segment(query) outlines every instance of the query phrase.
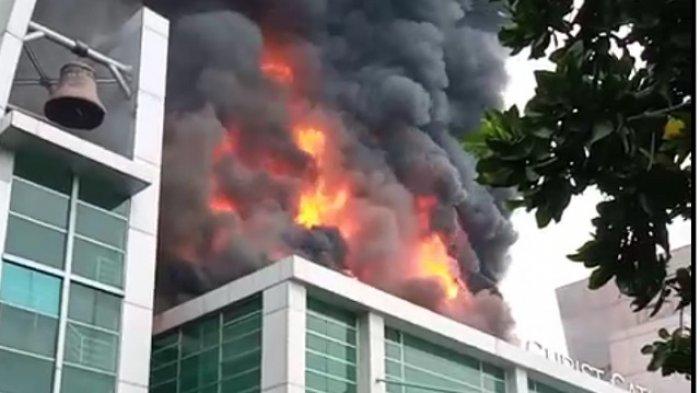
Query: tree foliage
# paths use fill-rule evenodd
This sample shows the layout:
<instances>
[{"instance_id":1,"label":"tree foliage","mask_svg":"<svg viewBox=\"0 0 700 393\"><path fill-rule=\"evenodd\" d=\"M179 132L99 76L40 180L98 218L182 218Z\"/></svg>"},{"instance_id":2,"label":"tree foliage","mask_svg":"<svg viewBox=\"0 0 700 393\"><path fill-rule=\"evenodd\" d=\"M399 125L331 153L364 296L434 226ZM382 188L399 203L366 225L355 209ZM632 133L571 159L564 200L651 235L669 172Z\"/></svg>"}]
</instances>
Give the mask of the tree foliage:
<instances>
[{"instance_id":1,"label":"tree foliage","mask_svg":"<svg viewBox=\"0 0 700 393\"><path fill-rule=\"evenodd\" d=\"M478 182L495 187L515 187L519 192L519 198L509 202L511 207L534 210L539 228L560 220L572 197L591 187L598 188L604 197L597 207L598 216L592 220L595 230L591 239L568 258L592 269L588 287L598 289L613 278L622 294L631 297L634 311L650 308L656 314L663 303L676 297L680 308L692 303L690 267L682 269L669 277L666 269L670 254L667 226L677 217L690 218L692 207L692 69L691 39L694 13L692 0L582 0L575 9L572 0L502 0L511 22L500 30L499 39L514 55L528 47L532 59L547 56L557 67L552 71L535 71L536 92L521 114L515 106L505 111L487 111L479 131L465 139L465 147L478 155ZM662 369L664 374L677 372L689 375L690 355L690 330L680 327L675 333L660 334L660 340L645 349L644 353L652 354L650 370ZM638 58L632 55L635 47L642 51Z\"/></svg>"}]
</instances>

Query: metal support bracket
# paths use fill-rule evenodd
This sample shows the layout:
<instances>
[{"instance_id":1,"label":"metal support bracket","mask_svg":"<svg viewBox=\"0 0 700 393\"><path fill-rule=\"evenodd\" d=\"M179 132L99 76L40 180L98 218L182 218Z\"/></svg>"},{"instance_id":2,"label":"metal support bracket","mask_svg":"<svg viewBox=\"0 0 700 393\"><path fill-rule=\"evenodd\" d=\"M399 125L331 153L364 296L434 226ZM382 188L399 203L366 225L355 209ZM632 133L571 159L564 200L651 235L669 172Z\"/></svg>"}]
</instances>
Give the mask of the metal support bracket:
<instances>
[{"instance_id":1,"label":"metal support bracket","mask_svg":"<svg viewBox=\"0 0 700 393\"><path fill-rule=\"evenodd\" d=\"M133 69L132 65L126 65L103 54L91 48L86 44L78 40L67 37L44 26L30 20L28 27L28 32L23 39L25 43L41 38L45 38L57 44L66 48L78 56L88 58L106 67L110 72L127 98L131 98L132 91L127 80L129 80ZM30 59L40 76L41 80L49 80L44 73L42 76L42 72L35 55L29 50L27 52Z\"/></svg>"}]
</instances>

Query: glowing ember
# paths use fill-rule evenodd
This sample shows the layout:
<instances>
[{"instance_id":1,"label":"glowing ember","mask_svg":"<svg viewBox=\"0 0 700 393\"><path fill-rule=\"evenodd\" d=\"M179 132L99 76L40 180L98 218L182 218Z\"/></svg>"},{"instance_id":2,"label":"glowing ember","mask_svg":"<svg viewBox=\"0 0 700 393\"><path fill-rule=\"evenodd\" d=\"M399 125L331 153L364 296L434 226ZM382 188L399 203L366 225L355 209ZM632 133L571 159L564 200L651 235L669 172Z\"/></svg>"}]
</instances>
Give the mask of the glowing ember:
<instances>
[{"instance_id":1,"label":"glowing ember","mask_svg":"<svg viewBox=\"0 0 700 393\"><path fill-rule=\"evenodd\" d=\"M261 66L261 70L266 77L276 82L285 85L290 85L293 81L293 71L289 66L282 62L276 61L269 59L263 59Z\"/></svg>"},{"instance_id":2,"label":"glowing ember","mask_svg":"<svg viewBox=\"0 0 700 393\"><path fill-rule=\"evenodd\" d=\"M218 145L214 148L213 155L214 163L218 162L226 156L235 153L235 145L233 137L232 132L225 132L222 138Z\"/></svg>"},{"instance_id":3,"label":"glowing ember","mask_svg":"<svg viewBox=\"0 0 700 393\"><path fill-rule=\"evenodd\" d=\"M210 210L214 213L232 213L236 211L235 203L229 199L224 196L219 194L220 195L214 195L210 198L209 205Z\"/></svg>"}]
</instances>

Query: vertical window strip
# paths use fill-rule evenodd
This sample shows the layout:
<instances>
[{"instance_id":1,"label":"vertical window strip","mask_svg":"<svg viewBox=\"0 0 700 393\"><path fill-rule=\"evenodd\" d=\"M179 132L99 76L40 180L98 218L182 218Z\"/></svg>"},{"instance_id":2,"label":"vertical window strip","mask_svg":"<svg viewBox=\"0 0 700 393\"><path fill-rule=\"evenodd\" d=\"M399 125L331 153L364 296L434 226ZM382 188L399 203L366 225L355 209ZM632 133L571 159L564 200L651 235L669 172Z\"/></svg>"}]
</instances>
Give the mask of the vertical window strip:
<instances>
[{"instance_id":1,"label":"vertical window strip","mask_svg":"<svg viewBox=\"0 0 700 393\"><path fill-rule=\"evenodd\" d=\"M323 393L334 391L354 392L356 388L357 336L357 322L355 314L308 297L307 306L306 374L307 374L306 388L308 392Z\"/></svg>"},{"instance_id":2,"label":"vertical window strip","mask_svg":"<svg viewBox=\"0 0 700 393\"><path fill-rule=\"evenodd\" d=\"M159 345L164 341L168 342L172 336L165 335L154 340L151 361L151 377L156 376L165 369L166 375L175 365L175 374L172 378L153 380L150 387L150 393L196 393L207 392L226 393L230 391L253 393L260 391L261 346L262 333L261 326L262 305L260 295L237 303L215 314L176 329L171 335L176 335L176 339L164 346ZM184 347L193 345L191 338L184 335L197 330L197 350L185 354ZM216 328L216 344L204 345L207 334L212 332L203 330ZM245 332L229 337L225 337L225 329L245 328ZM202 356L214 351L215 363L201 363ZM201 379L207 371L206 366L216 366L210 372L215 371L215 378ZM174 360L162 354L175 348L177 352ZM189 378L195 378L188 381L188 386L183 386L182 381ZM227 348L233 348L236 352L225 354ZM190 362L194 363L189 367L184 364ZM210 324L213 319L216 324Z\"/></svg>"},{"instance_id":3,"label":"vertical window strip","mask_svg":"<svg viewBox=\"0 0 700 393\"><path fill-rule=\"evenodd\" d=\"M387 327L385 331L385 348L399 348L400 359L396 359L395 353L385 352L387 392L394 393L405 393L408 385L421 386L433 386L437 388L457 391L487 393L505 393L505 377L500 368L467 357L436 346L423 340L411 337L410 342L406 342L406 333ZM445 373L445 368L452 366L459 369L471 369L478 373L478 381L466 382L457 375ZM416 364L406 357L406 348L415 351L412 357L420 356L421 351L433 361L434 367ZM419 344L421 348L415 347L411 343ZM483 371L487 367L491 372ZM394 367L388 366L398 366L398 370ZM503 376L501 379L496 374Z\"/></svg>"},{"instance_id":4,"label":"vertical window strip","mask_svg":"<svg viewBox=\"0 0 700 393\"><path fill-rule=\"evenodd\" d=\"M63 249L58 252L63 262L57 269L43 267L46 262L27 257L32 255L43 258L43 254L14 255L8 252L7 258L18 264L35 270L53 272L62 279L60 317L56 341L58 350L55 357L58 371L63 368L67 329L68 329L67 307L70 297L70 284L75 280L91 288L113 294L117 294L121 302L122 291L115 288L122 288L124 271L123 266L126 247L126 232L128 225L129 202L128 198L112 211L105 209L83 198L79 185L84 181L64 170L40 169L43 164L24 167L23 162L27 164L21 155L16 155L9 215L22 220L46 231L53 231L64 234ZM124 222L124 234L120 252L113 255L122 255L113 263L120 263L119 272L104 271L96 276L85 275L85 271L76 271L70 268L74 253L72 249L76 230L76 213L78 204L88 207L101 214ZM74 365L90 372L108 373L113 376L111 383L116 383L115 375L119 357L119 332L113 332L117 338L113 350L117 355L110 366L114 371L97 370L85 365ZM62 387L61 372L57 371L54 380L54 387L53 391L57 392L68 387ZM38 211L27 208L26 199L39 201L34 203L37 207ZM67 208L62 207L62 200L68 203ZM49 175L58 172L66 176ZM22 200L18 199L20 194L26 197ZM69 323L79 326L74 320ZM8 227L8 237L12 229ZM46 266L54 266L51 262Z\"/></svg>"}]
</instances>

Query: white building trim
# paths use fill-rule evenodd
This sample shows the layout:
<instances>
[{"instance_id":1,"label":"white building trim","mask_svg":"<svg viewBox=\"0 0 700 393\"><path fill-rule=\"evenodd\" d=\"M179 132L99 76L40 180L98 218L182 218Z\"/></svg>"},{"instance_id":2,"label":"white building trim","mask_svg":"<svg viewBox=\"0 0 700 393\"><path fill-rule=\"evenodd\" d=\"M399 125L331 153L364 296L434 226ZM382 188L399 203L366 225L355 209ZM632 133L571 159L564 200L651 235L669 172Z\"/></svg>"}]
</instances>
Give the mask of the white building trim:
<instances>
[{"instance_id":1,"label":"white building trim","mask_svg":"<svg viewBox=\"0 0 700 393\"><path fill-rule=\"evenodd\" d=\"M384 353L383 348L383 330L378 327L385 324L501 367L514 374L508 379L516 382L516 390L508 393L527 393L527 376L532 377L543 383L571 392L610 393L622 393L621 389L601 380L558 364L514 345L370 286L352 278L296 256L290 256L274 264L225 285L155 316L154 321L154 334L162 333L258 292L268 293L269 289L287 283L301 284L308 291L325 300L354 311L361 315L369 313L361 318L361 347L369 341L368 349L361 349L360 356L361 362L358 366L360 376L383 374ZM360 392L383 392L383 387L377 385L376 378L367 385L358 379ZM288 390L265 390L276 386L263 386L263 391L287 392L296 390L298 382L290 379L287 386L296 385ZM286 332L297 336L304 330L302 325L295 328L287 325ZM300 353L288 361L300 362L303 357ZM263 370L270 365L263 360ZM376 318L382 319L381 325Z\"/></svg>"}]
</instances>

